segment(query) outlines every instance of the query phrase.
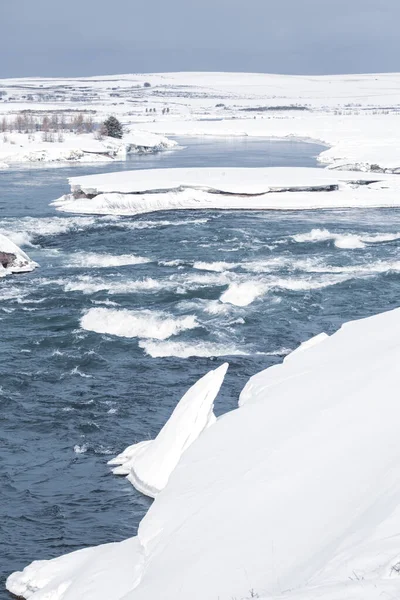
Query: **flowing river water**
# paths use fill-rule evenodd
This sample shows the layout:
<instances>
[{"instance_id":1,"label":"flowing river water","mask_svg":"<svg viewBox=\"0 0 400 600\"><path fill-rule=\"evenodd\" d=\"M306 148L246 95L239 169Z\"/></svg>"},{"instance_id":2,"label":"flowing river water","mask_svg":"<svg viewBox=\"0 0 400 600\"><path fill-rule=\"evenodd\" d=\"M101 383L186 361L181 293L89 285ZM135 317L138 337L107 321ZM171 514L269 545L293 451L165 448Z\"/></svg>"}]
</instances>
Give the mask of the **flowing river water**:
<instances>
[{"instance_id":1,"label":"flowing river water","mask_svg":"<svg viewBox=\"0 0 400 600\"><path fill-rule=\"evenodd\" d=\"M137 525L151 504L124 479L112 476L106 461L132 443L155 436L186 389L209 370L228 360L231 366L216 404L217 415L236 407L240 391L250 376L279 361L300 343L319 332L333 333L343 322L398 306L400 219L399 210L251 211L179 211L125 218L58 214L48 203L68 191L68 176L126 169L195 166L315 166L320 147L307 143L236 139L188 139L185 149L156 155L134 156L126 163L62 168L26 168L0 173L0 228L41 265L35 272L0 280L0 598L5 598L4 577L35 559L45 559L89 545L121 540L136 533Z\"/></svg>"}]
</instances>

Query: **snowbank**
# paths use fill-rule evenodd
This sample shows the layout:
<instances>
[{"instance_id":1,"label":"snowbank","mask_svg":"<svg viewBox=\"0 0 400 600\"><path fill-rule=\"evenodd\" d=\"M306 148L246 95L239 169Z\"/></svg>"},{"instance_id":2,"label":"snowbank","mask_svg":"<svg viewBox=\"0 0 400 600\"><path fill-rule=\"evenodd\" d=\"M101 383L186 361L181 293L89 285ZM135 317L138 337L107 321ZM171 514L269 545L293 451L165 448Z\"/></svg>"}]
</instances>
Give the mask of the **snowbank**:
<instances>
[{"instance_id":1,"label":"snowbank","mask_svg":"<svg viewBox=\"0 0 400 600\"><path fill-rule=\"evenodd\" d=\"M370 173L303 168L274 167L270 168L207 168L138 170L70 178L71 192L52 203L61 211L85 214L134 215L164 210L199 209L282 209L286 210L330 208L399 206L400 202L400 179L394 174Z\"/></svg>"},{"instance_id":2,"label":"snowbank","mask_svg":"<svg viewBox=\"0 0 400 600\"><path fill-rule=\"evenodd\" d=\"M224 364L215 370L211 371L193 385L181 399L170 418L155 439L138 443L127 448L124 452L107 463L111 465L121 465L113 469L113 473L117 475L127 475L130 482L142 493L155 498L165 487L171 474L182 455L200 435L203 430L215 422L216 418L213 412L214 402L221 386L229 364Z\"/></svg>"},{"instance_id":3,"label":"snowbank","mask_svg":"<svg viewBox=\"0 0 400 600\"><path fill-rule=\"evenodd\" d=\"M118 139L107 137L97 140L93 134L80 134L68 133L64 134L60 142L55 134L55 141L51 142L42 140L40 132L33 135L21 133L9 133L0 140L0 160L10 165L28 163L41 163L100 162L125 159L129 153L144 153L161 151L176 146L176 142L172 141L161 135L139 131L132 131L124 135L123 139Z\"/></svg>"},{"instance_id":4,"label":"snowbank","mask_svg":"<svg viewBox=\"0 0 400 600\"><path fill-rule=\"evenodd\" d=\"M397 390L400 384L400 309L346 324L332 337L320 336L278 364L252 377L241 394L240 408L219 418L183 453L164 490L160 492L140 525L137 538L115 546L122 552L109 555L109 545L34 564L7 579L10 592L37 600L70 600L82 597L99 600L165 600L244 599L249 597L345 600L349 598L371 599L400 596L400 447L398 429L400 413ZM115 587L104 587L106 575ZM149 460L147 467L157 468L156 461ZM102 569L97 580L93 574ZM168 440L174 437L169 429Z\"/></svg>"},{"instance_id":5,"label":"snowbank","mask_svg":"<svg viewBox=\"0 0 400 600\"><path fill-rule=\"evenodd\" d=\"M27 256L19 247L6 237L0 233L0 278L4 277L10 274L33 271L38 265Z\"/></svg>"}]
</instances>

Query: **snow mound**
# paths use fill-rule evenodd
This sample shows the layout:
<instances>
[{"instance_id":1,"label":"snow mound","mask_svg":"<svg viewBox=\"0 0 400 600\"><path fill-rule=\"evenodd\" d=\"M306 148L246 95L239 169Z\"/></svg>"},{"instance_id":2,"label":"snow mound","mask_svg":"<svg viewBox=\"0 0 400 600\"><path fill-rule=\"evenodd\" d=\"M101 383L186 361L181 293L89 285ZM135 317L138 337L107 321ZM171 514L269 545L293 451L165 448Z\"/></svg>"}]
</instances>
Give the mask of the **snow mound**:
<instances>
[{"instance_id":1,"label":"snow mound","mask_svg":"<svg viewBox=\"0 0 400 600\"><path fill-rule=\"evenodd\" d=\"M27 256L19 247L6 237L0 233L0 278L4 277L10 274L28 272L33 271L38 265Z\"/></svg>"},{"instance_id":2,"label":"snow mound","mask_svg":"<svg viewBox=\"0 0 400 600\"><path fill-rule=\"evenodd\" d=\"M190 315L181 317L176 317L163 313L143 310L139 311L121 310L102 308L91 308L81 319L81 327L89 331L104 334L109 334L129 338L149 338L153 339L164 340L185 330L193 329L199 326L195 317Z\"/></svg>"},{"instance_id":3,"label":"snow mound","mask_svg":"<svg viewBox=\"0 0 400 600\"><path fill-rule=\"evenodd\" d=\"M222 384L228 367L227 362L215 370L208 373L194 384L181 399L169 419L155 439L144 441L129 447L121 454L107 464L120 466L113 469L113 473L119 475L127 475L129 480L136 489L146 495L154 497L164 489L172 472L183 454L199 436L203 430L215 422L216 418L213 412L214 402Z\"/></svg>"}]
</instances>

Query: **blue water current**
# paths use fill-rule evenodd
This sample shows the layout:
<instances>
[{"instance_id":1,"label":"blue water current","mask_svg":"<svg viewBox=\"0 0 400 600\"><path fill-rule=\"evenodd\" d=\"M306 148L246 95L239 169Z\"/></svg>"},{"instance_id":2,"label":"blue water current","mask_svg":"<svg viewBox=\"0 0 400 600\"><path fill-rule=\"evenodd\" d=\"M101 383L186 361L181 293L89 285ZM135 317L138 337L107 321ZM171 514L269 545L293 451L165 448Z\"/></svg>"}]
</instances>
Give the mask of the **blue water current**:
<instances>
[{"instance_id":1,"label":"blue water current","mask_svg":"<svg viewBox=\"0 0 400 600\"><path fill-rule=\"evenodd\" d=\"M35 559L45 559L86 546L118 540L136 534L137 525L151 504L124 479L112 476L106 461L134 442L155 436L186 389L209 370L228 360L231 366L215 407L217 415L236 407L240 391L251 375L278 362L299 343L322 331L332 333L345 321L396 307L399 301L400 261L400 210L248 211L178 211L129 218L59 214L49 203L68 191L68 176L127 169L196 166L315 166L320 146L298 142L209 138L180 141L187 148L157 155L133 156L126 162L90 166L23 168L0 173L0 231L11 237L41 265L36 271L0 280L0 598L7 598L4 577ZM100 329L105 318L110 319L107 335L89 329ZM90 318L83 328L81 318L90 311ZM129 310L130 326L121 310Z\"/></svg>"}]
</instances>

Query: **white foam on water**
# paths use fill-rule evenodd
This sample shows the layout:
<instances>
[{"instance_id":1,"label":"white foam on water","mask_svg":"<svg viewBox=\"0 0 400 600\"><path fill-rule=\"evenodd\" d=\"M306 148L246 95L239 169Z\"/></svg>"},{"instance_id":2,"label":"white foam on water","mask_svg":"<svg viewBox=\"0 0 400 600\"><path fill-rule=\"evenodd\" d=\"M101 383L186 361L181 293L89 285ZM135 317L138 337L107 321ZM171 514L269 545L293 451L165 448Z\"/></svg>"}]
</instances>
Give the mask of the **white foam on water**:
<instances>
[{"instance_id":1,"label":"white foam on water","mask_svg":"<svg viewBox=\"0 0 400 600\"><path fill-rule=\"evenodd\" d=\"M163 266L172 267L176 267L181 266L187 264L186 261L180 260L181 259L177 259L175 260L165 261L161 260L157 263L158 265Z\"/></svg>"},{"instance_id":2,"label":"white foam on water","mask_svg":"<svg viewBox=\"0 0 400 600\"><path fill-rule=\"evenodd\" d=\"M383 233L367 234L339 233L331 232L327 229L312 229L310 232L291 236L292 240L299 243L316 243L326 241L333 241L335 247L342 249L356 249L365 248L367 244L381 243L400 239L400 233Z\"/></svg>"},{"instance_id":3,"label":"white foam on water","mask_svg":"<svg viewBox=\"0 0 400 600\"><path fill-rule=\"evenodd\" d=\"M86 330L98 333L115 335L120 337L133 338L147 338L161 340L165 340L183 331L193 329L199 327L199 324L194 316L190 315L186 316L174 317L170 314L159 312L154 312L147 310L140 311L120 310L101 308L91 308L81 319L81 327Z\"/></svg>"},{"instance_id":4,"label":"white foam on water","mask_svg":"<svg viewBox=\"0 0 400 600\"><path fill-rule=\"evenodd\" d=\"M208 223L207 222L211 219L207 218L197 218L199 219L176 220L177 221L164 220L154 221L156 220L136 221L121 221L127 229L153 229L158 227L175 226L195 225Z\"/></svg>"},{"instance_id":5,"label":"white foam on water","mask_svg":"<svg viewBox=\"0 0 400 600\"><path fill-rule=\"evenodd\" d=\"M104 268L134 265L149 263L151 260L147 258L139 256L126 254L120 255L115 255L96 253L83 253L78 252L66 259L67 266L74 267L83 267Z\"/></svg>"},{"instance_id":6,"label":"white foam on water","mask_svg":"<svg viewBox=\"0 0 400 600\"><path fill-rule=\"evenodd\" d=\"M11 240L18 245L35 246L35 240L39 237L51 237L73 231L82 231L95 225L106 226L110 225L110 219L104 219L100 220L96 217L92 216L88 217L70 216L72 217L45 217L41 218L31 217L25 217L21 219L5 219L0 222L0 227Z\"/></svg>"},{"instance_id":7,"label":"white foam on water","mask_svg":"<svg viewBox=\"0 0 400 600\"><path fill-rule=\"evenodd\" d=\"M362 264L337 266L327 265L322 264L319 266L310 267L310 272L321 273L347 274L349 279L352 277L365 277L372 276L375 274L394 272L400 272L400 261L395 261L379 260L374 262Z\"/></svg>"},{"instance_id":8,"label":"white foam on water","mask_svg":"<svg viewBox=\"0 0 400 600\"><path fill-rule=\"evenodd\" d=\"M74 452L77 454L83 454L87 452L88 448L87 444L80 445L76 444L74 447Z\"/></svg>"},{"instance_id":9,"label":"white foam on water","mask_svg":"<svg viewBox=\"0 0 400 600\"><path fill-rule=\"evenodd\" d=\"M71 375L77 375L83 378L94 378L90 375L86 374L83 372L79 370L78 366L75 366L70 372Z\"/></svg>"},{"instance_id":10,"label":"white foam on water","mask_svg":"<svg viewBox=\"0 0 400 600\"><path fill-rule=\"evenodd\" d=\"M352 278L348 274L339 274L332 276L333 275L328 275L317 278L307 277L309 278L277 278L270 283L270 289L278 288L279 289L284 289L294 291L307 291L317 289L321 289L332 286Z\"/></svg>"},{"instance_id":11,"label":"white foam on water","mask_svg":"<svg viewBox=\"0 0 400 600\"><path fill-rule=\"evenodd\" d=\"M23 298L27 296L29 292L27 290L23 290L17 287L4 287L0 288L0 300L4 301L5 300L16 300L19 302L21 302Z\"/></svg>"},{"instance_id":12,"label":"white foam on water","mask_svg":"<svg viewBox=\"0 0 400 600\"><path fill-rule=\"evenodd\" d=\"M218 262L206 262L198 261L193 264L193 268L195 269L208 271L221 272L232 269L239 265L235 263L230 263L222 261Z\"/></svg>"},{"instance_id":13,"label":"white foam on water","mask_svg":"<svg viewBox=\"0 0 400 600\"><path fill-rule=\"evenodd\" d=\"M217 273L219 272L201 273L192 272L185 275L179 279L179 283L187 289L195 289L199 287L218 286L223 286L229 284L235 276L235 275L228 272Z\"/></svg>"},{"instance_id":14,"label":"white foam on water","mask_svg":"<svg viewBox=\"0 0 400 600\"><path fill-rule=\"evenodd\" d=\"M116 302L112 301L108 299L102 300L93 300L92 298L91 303L95 305L106 306L111 306L116 307L120 305Z\"/></svg>"},{"instance_id":15,"label":"white foam on water","mask_svg":"<svg viewBox=\"0 0 400 600\"><path fill-rule=\"evenodd\" d=\"M233 344L221 344L209 342L203 342L198 340L194 340L189 342L185 341L166 341L140 340L139 345L147 354L153 358L157 358L174 357L186 359L192 357L201 357L206 358L228 356L245 356L255 354L247 350L239 348Z\"/></svg>"},{"instance_id":16,"label":"white foam on water","mask_svg":"<svg viewBox=\"0 0 400 600\"><path fill-rule=\"evenodd\" d=\"M204 312L213 315L229 314L232 310L230 305L228 304L222 303L218 300L212 300L207 303L204 308Z\"/></svg>"},{"instance_id":17,"label":"white foam on water","mask_svg":"<svg viewBox=\"0 0 400 600\"><path fill-rule=\"evenodd\" d=\"M263 295L267 290L267 285L261 282L248 281L241 283L232 283L225 292L221 295L220 300L222 303L226 303L241 307L244 307L249 305L257 298Z\"/></svg>"},{"instance_id":18,"label":"white foam on water","mask_svg":"<svg viewBox=\"0 0 400 600\"><path fill-rule=\"evenodd\" d=\"M64 290L67 292L79 291L85 294L90 294L105 290L108 294L120 294L138 292L153 291L165 288L164 282L149 278L138 280L127 281L96 278L88 276L83 276L74 280L55 280L49 283L57 283L64 286Z\"/></svg>"},{"instance_id":19,"label":"white foam on water","mask_svg":"<svg viewBox=\"0 0 400 600\"><path fill-rule=\"evenodd\" d=\"M362 236L354 234L345 234L333 233L326 229L312 229L310 232L302 234L297 234L292 236L292 240L299 243L316 243L326 241L333 241L336 248L351 249L364 248L365 244L362 240Z\"/></svg>"}]
</instances>

